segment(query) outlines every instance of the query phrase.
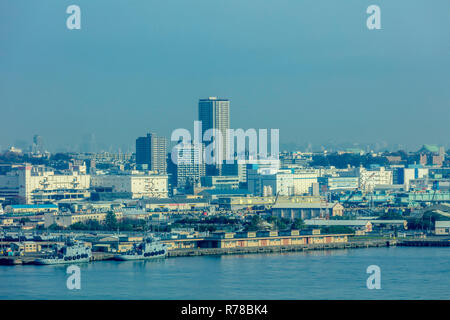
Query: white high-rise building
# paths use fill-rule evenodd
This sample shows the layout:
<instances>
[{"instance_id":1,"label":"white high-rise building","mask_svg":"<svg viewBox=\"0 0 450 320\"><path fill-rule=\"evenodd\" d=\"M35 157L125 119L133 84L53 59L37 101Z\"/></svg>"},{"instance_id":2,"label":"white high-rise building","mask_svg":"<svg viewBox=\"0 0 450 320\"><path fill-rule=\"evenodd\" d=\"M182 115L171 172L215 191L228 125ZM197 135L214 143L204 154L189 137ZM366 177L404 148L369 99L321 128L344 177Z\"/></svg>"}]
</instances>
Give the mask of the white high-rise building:
<instances>
[{"instance_id":1,"label":"white high-rise building","mask_svg":"<svg viewBox=\"0 0 450 320\"><path fill-rule=\"evenodd\" d=\"M178 188L182 188L186 187L190 185L197 185L201 182L201 177L205 176L205 165L203 161L203 144L197 144L179 143L172 151L172 155L171 155L173 163L176 165L176 184Z\"/></svg>"},{"instance_id":2,"label":"white high-rise building","mask_svg":"<svg viewBox=\"0 0 450 320\"><path fill-rule=\"evenodd\" d=\"M221 159L224 160L226 159L226 153L227 147L230 142L228 140L227 131L230 127L230 101L226 99L219 99L215 97L209 97L208 99L199 99L199 110L198 117L202 124L202 131L201 133L203 138L205 132L209 129L216 129L220 131L222 135L222 154ZM214 150L219 150L218 145Z\"/></svg>"},{"instance_id":3,"label":"white high-rise building","mask_svg":"<svg viewBox=\"0 0 450 320\"><path fill-rule=\"evenodd\" d=\"M42 166L34 166L26 165L17 168L9 172L5 175L0 175L0 194L10 198L15 198L18 202L27 204L40 203L58 200L79 200L89 197L90 177L91 176L77 172L69 172L66 174L55 174L55 172Z\"/></svg>"}]
</instances>

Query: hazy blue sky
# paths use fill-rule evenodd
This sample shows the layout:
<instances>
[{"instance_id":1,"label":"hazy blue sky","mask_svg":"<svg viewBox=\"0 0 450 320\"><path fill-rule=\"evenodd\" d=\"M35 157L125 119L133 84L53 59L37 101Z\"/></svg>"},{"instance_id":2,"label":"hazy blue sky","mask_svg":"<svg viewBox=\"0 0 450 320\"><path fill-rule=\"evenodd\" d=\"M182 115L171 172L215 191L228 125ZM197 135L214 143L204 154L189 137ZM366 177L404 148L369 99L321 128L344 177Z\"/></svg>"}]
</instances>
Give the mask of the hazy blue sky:
<instances>
[{"instance_id":1,"label":"hazy blue sky","mask_svg":"<svg viewBox=\"0 0 450 320\"><path fill-rule=\"evenodd\" d=\"M1 0L0 5L0 146L5 148L18 140L31 141L33 135L39 133L50 147L57 148L78 145L84 135L93 133L102 145L134 149L134 139L150 130L169 137L173 129L181 127L191 129L197 116L198 98L217 96L231 99L231 122L233 128L279 128L281 142L308 142L347 141L400 143L412 147L425 143L437 143L449 146L450 125L450 1L446 0L340 0L72 0ZM82 30L66 29L66 7L72 4L80 5L82 12ZM372 4L380 5L382 30L369 31L366 26L366 8Z\"/></svg>"}]
</instances>

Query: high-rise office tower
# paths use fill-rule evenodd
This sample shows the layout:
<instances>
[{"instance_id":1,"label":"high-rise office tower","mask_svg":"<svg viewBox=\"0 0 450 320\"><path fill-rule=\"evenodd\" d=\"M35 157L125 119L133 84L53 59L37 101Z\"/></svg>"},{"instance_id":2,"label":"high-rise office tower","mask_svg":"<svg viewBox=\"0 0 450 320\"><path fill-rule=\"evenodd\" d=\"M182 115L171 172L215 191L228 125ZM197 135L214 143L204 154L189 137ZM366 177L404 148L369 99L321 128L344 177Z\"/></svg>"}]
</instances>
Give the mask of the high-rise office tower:
<instances>
[{"instance_id":1,"label":"high-rise office tower","mask_svg":"<svg viewBox=\"0 0 450 320\"><path fill-rule=\"evenodd\" d=\"M201 177L205 176L205 165L202 159L203 148L203 144L194 144L181 143L174 147L171 155L172 159L176 166L176 184L178 188L185 188L195 186L200 183Z\"/></svg>"},{"instance_id":2,"label":"high-rise office tower","mask_svg":"<svg viewBox=\"0 0 450 320\"><path fill-rule=\"evenodd\" d=\"M230 127L230 101L227 99L219 99L215 97L210 97L207 99L199 99L199 119L202 123L202 137L207 129L215 129L219 130L222 134L223 143L222 148L222 154L221 159L224 161L226 158L226 152L229 141L228 142L227 131ZM218 167L220 172L220 165L216 167ZM218 152L218 148L214 149Z\"/></svg>"},{"instance_id":3,"label":"high-rise office tower","mask_svg":"<svg viewBox=\"0 0 450 320\"><path fill-rule=\"evenodd\" d=\"M167 145L167 141L165 137L161 137L157 136L153 133L149 133L146 137L140 137L136 139L136 164L141 166L143 165L147 165L147 169L152 171L156 171L161 174L166 174L167 165L166 161Z\"/></svg>"}]
</instances>

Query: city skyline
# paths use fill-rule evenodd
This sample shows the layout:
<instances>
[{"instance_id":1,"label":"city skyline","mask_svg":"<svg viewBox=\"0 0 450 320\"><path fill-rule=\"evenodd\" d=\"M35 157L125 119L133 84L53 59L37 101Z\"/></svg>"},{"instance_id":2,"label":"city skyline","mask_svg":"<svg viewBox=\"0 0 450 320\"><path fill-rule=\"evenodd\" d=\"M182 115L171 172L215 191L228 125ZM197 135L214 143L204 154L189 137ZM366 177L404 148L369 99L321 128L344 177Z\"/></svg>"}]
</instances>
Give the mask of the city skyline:
<instances>
[{"instance_id":1,"label":"city skyline","mask_svg":"<svg viewBox=\"0 0 450 320\"><path fill-rule=\"evenodd\" d=\"M293 152L297 151L308 152L319 152L326 151L330 152L343 151L347 149L359 149L365 152L394 152L399 151L412 152L416 152L424 145L435 145L444 147L445 150L450 150L450 144L443 144L433 143L433 141L420 144L413 144L408 146L402 143L395 143L391 144L384 141L363 142L349 141L340 141L336 139L331 139L327 141L316 143L310 141L288 142L284 142L280 138L280 152ZM38 135L43 142L43 147L47 152L54 153L130 153L135 153L135 137L130 137L131 143L119 146L106 143L96 143L95 141L95 133L81 135L72 145L61 145L57 147L49 146L45 137ZM33 136L28 139L16 139L12 144L0 145L0 153L6 152L12 148L19 149L24 153L33 151L34 145ZM168 139L168 152L176 144ZM86 140L86 137L93 137L94 140L90 141ZM152 130L142 130L142 135ZM167 139L170 137L162 137Z\"/></svg>"},{"instance_id":2,"label":"city skyline","mask_svg":"<svg viewBox=\"0 0 450 320\"><path fill-rule=\"evenodd\" d=\"M327 151L334 152L349 149L359 149L364 152L375 152L386 151L391 152L399 151L414 152L424 145L438 145L443 147L446 151L448 146L431 143L425 143L408 147L404 144L399 143L395 144L390 144L385 141L367 142L344 141L333 138L332 139L314 144L310 141L294 142L280 142L282 152L302 151L309 152L316 152ZM55 153L62 152L73 152L96 153L102 152L121 153L135 153L137 140L133 141L131 145L114 146L106 143L97 143L96 136L93 132L89 134L83 134L79 143L57 148L52 148L47 145L44 138L38 134L34 134L31 142L24 140L17 140L12 144L6 147L19 149L24 152L33 152L39 149L41 153L44 150ZM198 99L198 108L197 119L202 123L201 128L202 137L208 129L218 129L226 139L226 133L227 129L237 129L230 126L230 100L226 98L219 98L213 96ZM168 137L161 135L157 138L164 140L166 152L170 152L170 149L177 143L174 141L170 141L170 132ZM147 139L149 135L157 135L152 129L147 129ZM226 153L227 141L223 144L223 152ZM8 151L0 145L0 153ZM145 139L145 137L140 137L139 139Z\"/></svg>"},{"instance_id":3,"label":"city skyline","mask_svg":"<svg viewBox=\"0 0 450 320\"><path fill-rule=\"evenodd\" d=\"M13 300L96 300L115 301L111 310L116 313L119 300L132 300L149 312L162 311L167 319L282 319L301 314L305 307L295 301L340 301L444 300L449 298L450 224L450 1L371 0L323 1L271 0L141 0L135 1L83 0L35 1L0 1L0 280L0 300L6 300L6 310L19 310ZM41 310L30 308L34 316Z\"/></svg>"},{"instance_id":4,"label":"city skyline","mask_svg":"<svg viewBox=\"0 0 450 320\"><path fill-rule=\"evenodd\" d=\"M444 137L449 136L449 93L447 89L447 71L450 64L448 38L449 34L444 13L449 11L450 3L437 0L433 5L433 16L426 4L411 4L406 1L378 1L384 12L383 29L372 32L366 28L365 2L353 1L310 6L306 4L284 1L274 6L268 3L255 5L254 1L223 3L197 0L194 6L178 1L174 11L168 4L151 1L130 6L102 0L94 5L84 0L78 2L83 10L83 28L75 33L65 29L65 4L51 6L44 3L0 3L1 20L8 25L7 32L0 33L0 42L5 47L0 62L0 102L2 119L13 119L3 122L0 128L0 145L4 149L20 140L30 141L33 135L40 134L50 150L62 150L64 146L80 145L82 136L94 133L98 144L103 149L133 148L133 138L151 130L169 138L171 130L190 126L195 118L198 99L210 96L226 97L233 104L231 123L238 128L279 128L281 145L291 143L321 145L333 139L347 142L402 144L412 150L427 142L450 147ZM102 7L108 7L108 20L104 15ZM221 23L230 20L236 23Z\"/></svg>"}]
</instances>

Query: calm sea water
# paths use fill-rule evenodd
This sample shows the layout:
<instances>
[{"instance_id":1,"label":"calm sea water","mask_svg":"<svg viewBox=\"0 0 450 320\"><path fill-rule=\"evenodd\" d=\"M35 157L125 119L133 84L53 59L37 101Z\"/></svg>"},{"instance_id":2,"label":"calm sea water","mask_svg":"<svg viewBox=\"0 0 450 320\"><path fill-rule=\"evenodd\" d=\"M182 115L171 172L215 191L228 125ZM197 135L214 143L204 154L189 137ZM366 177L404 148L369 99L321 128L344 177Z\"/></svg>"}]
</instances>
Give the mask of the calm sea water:
<instances>
[{"instance_id":1,"label":"calm sea water","mask_svg":"<svg viewBox=\"0 0 450 320\"><path fill-rule=\"evenodd\" d=\"M320 251L300 253L189 257L172 258L156 261L124 262L99 262L81 265L81 290L68 290L66 286L66 266L0 266L0 299L257 299L450 299L450 248L372 248L365 249ZM365 271L369 265L378 265L381 269L381 290L370 290L365 286L368 275Z\"/></svg>"}]
</instances>

